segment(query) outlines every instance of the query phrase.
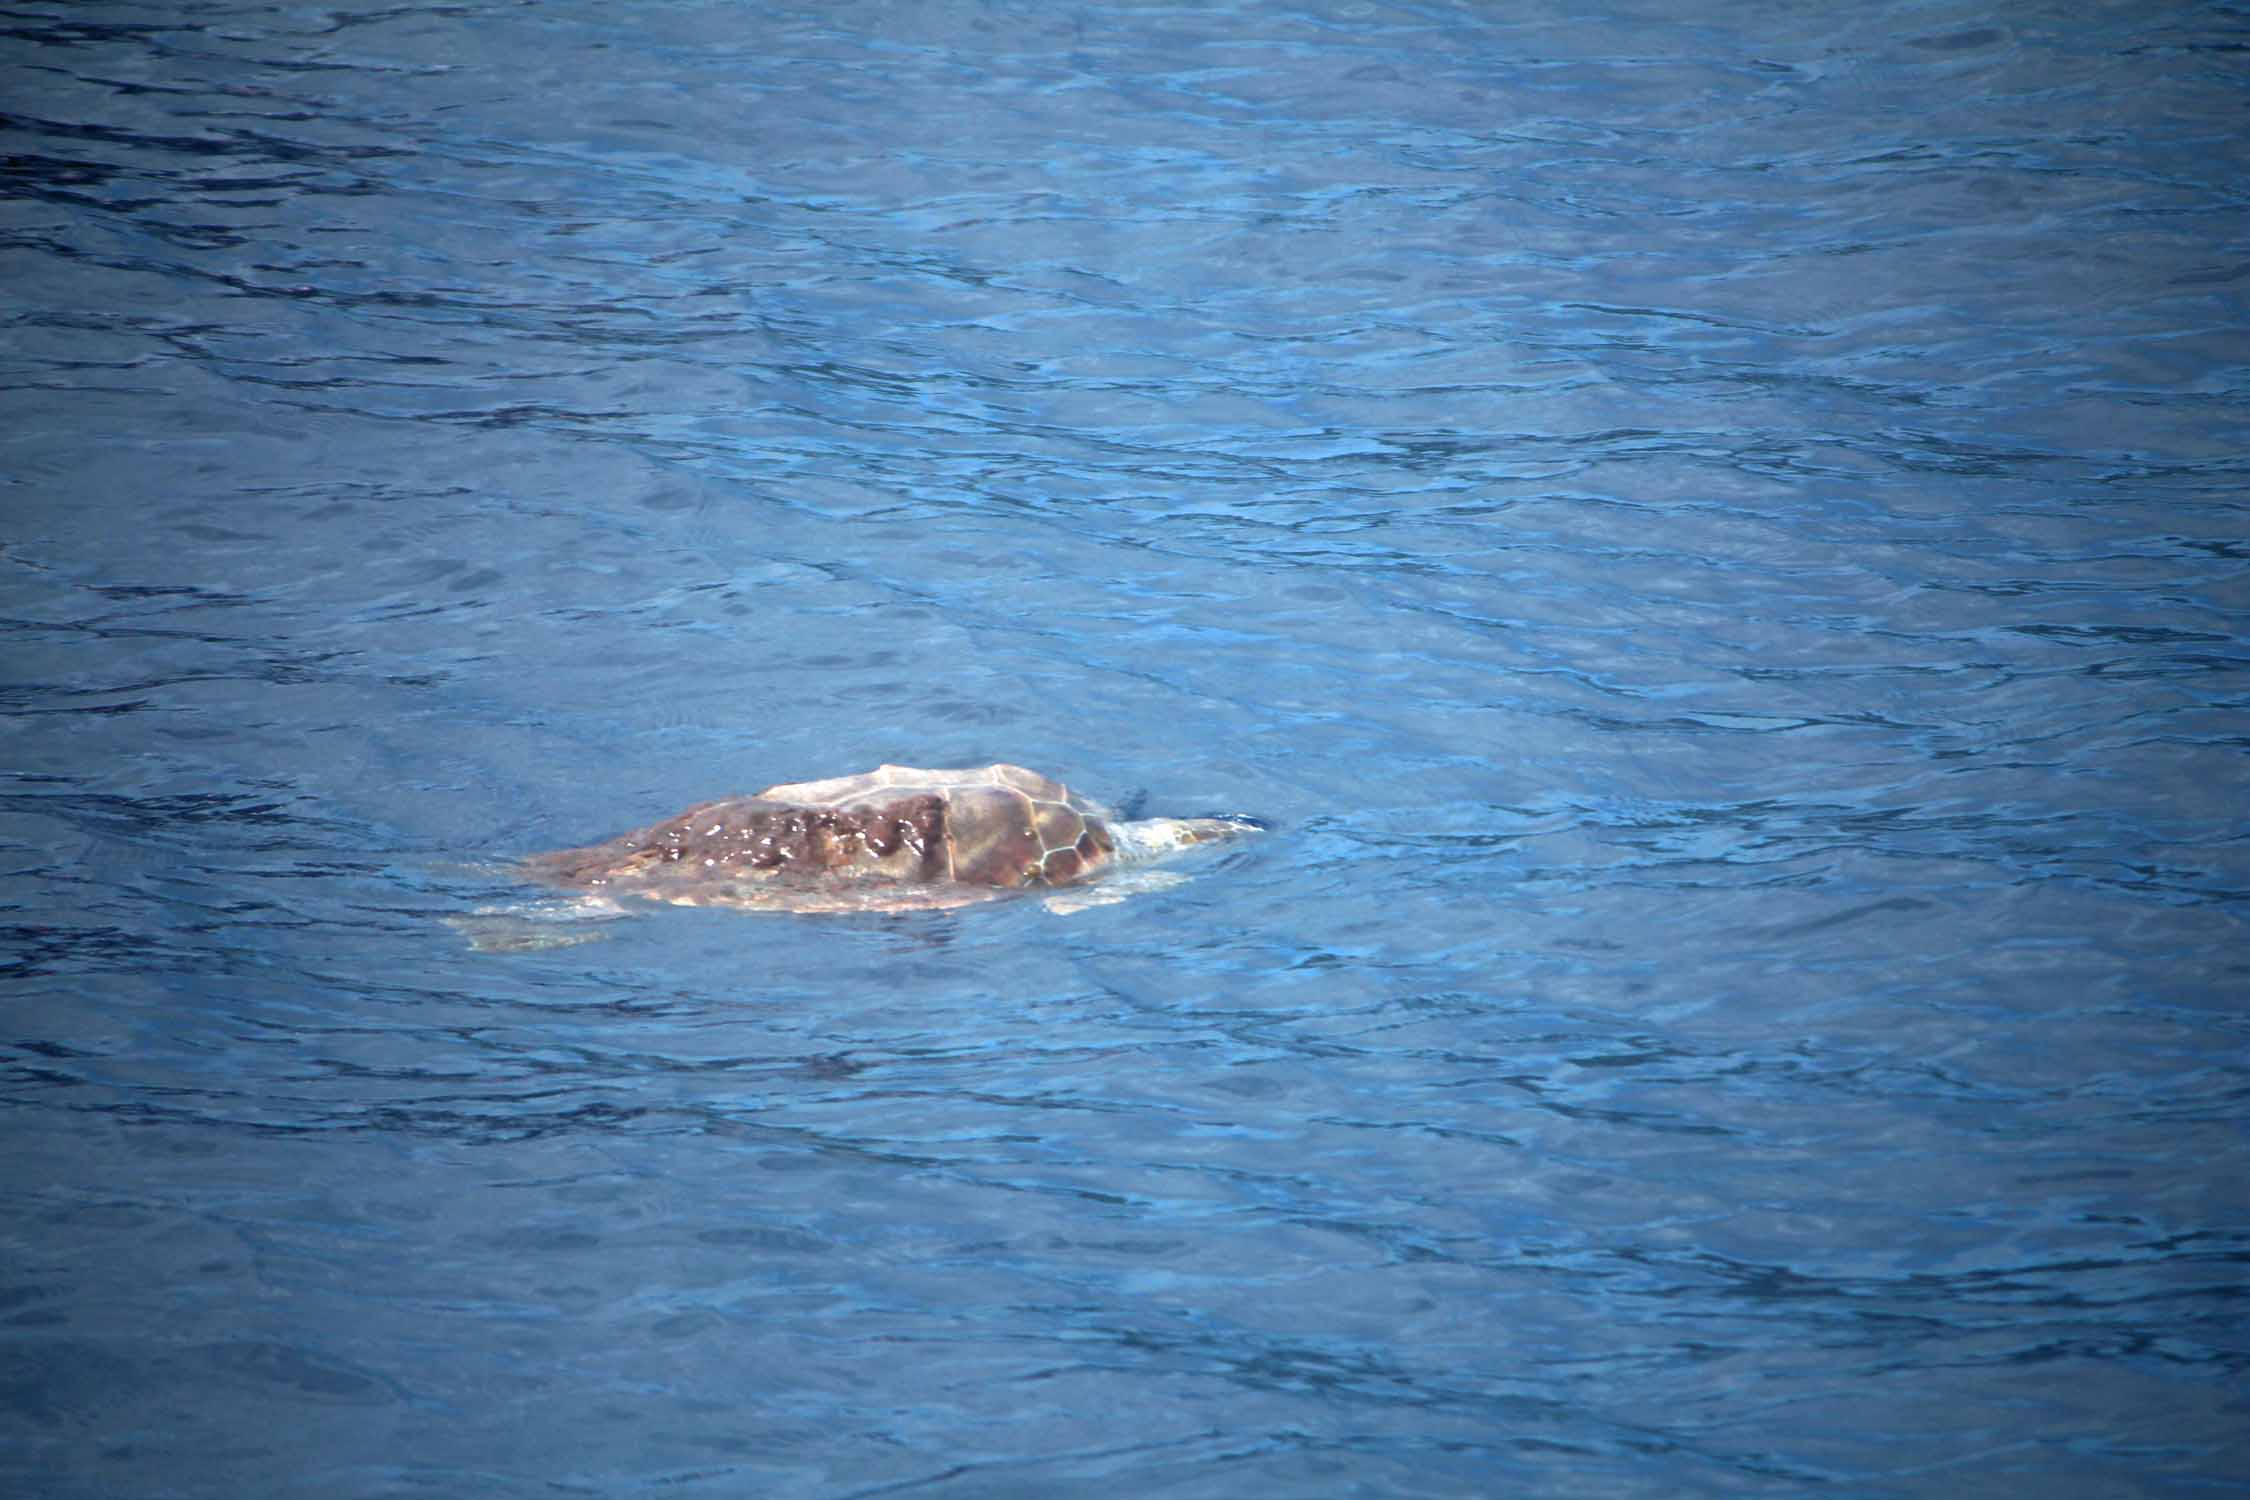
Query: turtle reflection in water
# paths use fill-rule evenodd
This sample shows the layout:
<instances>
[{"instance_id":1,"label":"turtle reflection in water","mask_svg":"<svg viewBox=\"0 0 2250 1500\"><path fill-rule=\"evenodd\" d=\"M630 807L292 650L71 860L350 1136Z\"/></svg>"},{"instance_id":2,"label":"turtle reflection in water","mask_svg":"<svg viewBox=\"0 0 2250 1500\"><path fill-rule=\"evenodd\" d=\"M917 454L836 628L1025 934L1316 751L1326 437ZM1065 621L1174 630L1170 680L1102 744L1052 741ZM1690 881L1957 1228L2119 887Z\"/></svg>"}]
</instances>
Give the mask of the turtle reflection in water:
<instances>
[{"instance_id":1,"label":"turtle reflection in water","mask_svg":"<svg viewBox=\"0 0 2250 1500\"><path fill-rule=\"evenodd\" d=\"M1239 817L1123 820L1050 778L1015 765L999 764L975 769L943 770L886 765L858 775L770 787L759 793L701 804L662 822L600 844L534 855L518 867L528 879L614 902L626 896L676 904L807 913L886 912L958 907L1026 891L1043 892L1050 910L1066 912L1120 900L1135 890L1173 884L1182 877L1143 868L1179 851L1257 831L1262 824ZM504 936L490 924L464 923L481 947L544 946L577 938Z\"/></svg>"}]
</instances>

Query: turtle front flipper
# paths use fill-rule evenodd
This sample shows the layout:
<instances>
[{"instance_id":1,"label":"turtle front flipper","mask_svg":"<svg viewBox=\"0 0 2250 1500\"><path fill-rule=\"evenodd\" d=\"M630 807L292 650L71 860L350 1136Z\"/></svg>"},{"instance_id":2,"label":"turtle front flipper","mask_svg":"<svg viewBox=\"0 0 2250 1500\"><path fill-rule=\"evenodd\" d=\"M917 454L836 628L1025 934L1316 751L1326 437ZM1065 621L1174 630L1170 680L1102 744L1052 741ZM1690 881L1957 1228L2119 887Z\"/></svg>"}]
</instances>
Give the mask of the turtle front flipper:
<instances>
[{"instance_id":1,"label":"turtle front flipper","mask_svg":"<svg viewBox=\"0 0 2250 1500\"><path fill-rule=\"evenodd\" d=\"M1166 890L1187 883L1189 876L1178 872L1144 867L1130 867L1112 874L1098 882L1067 887L1044 897L1042 903L1051 914L1065 916L1096 907L1121 903L1137 895Z\"/></svg>"},{"instance_id":2,"label":"turtle front flipper","mask_svg":"<svg viewBox=\"0 0 2250 1500\"><path fill-rule=\"evenodd\" d=\"M628 915L621 905L605 897L589 895L479 908L467 914L449 916L442 919L465 939L473 951L510 953L543 951L601 940L608 935L600 924Z\"/></svg>"}]
</instances>

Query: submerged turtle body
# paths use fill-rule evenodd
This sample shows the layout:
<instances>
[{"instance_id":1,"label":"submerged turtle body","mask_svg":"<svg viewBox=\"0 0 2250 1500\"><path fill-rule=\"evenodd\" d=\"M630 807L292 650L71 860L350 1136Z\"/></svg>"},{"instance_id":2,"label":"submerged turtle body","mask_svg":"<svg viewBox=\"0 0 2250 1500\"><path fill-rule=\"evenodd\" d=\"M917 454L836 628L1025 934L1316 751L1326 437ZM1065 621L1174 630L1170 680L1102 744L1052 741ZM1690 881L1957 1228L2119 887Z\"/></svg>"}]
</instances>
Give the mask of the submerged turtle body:
<instances>
[{"instance_id":1,"label":"submerged turtle body","mask_svg":"<svg viewBox=\"0 0 2250 1500\"><path fill-rule=\"evenodd\" d=\"M662 822L597 845L532 856L521 868L530 879L571 889L682 904L811 912L904 910L961 906L1030 888L1072 888L1114 869L1199 843L1236 836L1258 826L1245 820L1213 818L1122 821L1048 777L1010 764L942 771L888 765L857 775L770 787L759 793L701 804ZM1050 901L1060 909L1114 898Z\"/></svg>"}]
</instances>

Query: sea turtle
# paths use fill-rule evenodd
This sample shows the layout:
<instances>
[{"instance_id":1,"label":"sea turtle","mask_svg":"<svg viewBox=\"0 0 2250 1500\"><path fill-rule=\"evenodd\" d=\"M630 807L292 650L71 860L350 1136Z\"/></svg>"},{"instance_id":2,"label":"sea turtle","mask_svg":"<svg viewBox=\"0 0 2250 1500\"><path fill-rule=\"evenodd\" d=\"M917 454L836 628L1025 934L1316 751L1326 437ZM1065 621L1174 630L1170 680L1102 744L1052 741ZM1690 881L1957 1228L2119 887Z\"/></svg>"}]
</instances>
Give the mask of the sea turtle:
<instances>
[{"instance_id":1,"label":"sea turtle","mask_svg":"<svg viewBox=\"0 0 2250 1500\"><path fill-rule=\"evenodd\" d=\"M1131 889L1173 883L1179 876L1118 879L1118 872L1199 844L1234 838L1263 826L1251 819L1232 817L1123 820L1046 776L1008 763L970 769L924 769L886 764L863 774L772 787L695 806L667 820L596 845L534 855L518 869L533 881L608 897L634 897L677 904L814 913L889 911L958 907L1028 890L1045 891L1052 910L1069 911L1122 899Z\"/></svg>"}]
</instances>

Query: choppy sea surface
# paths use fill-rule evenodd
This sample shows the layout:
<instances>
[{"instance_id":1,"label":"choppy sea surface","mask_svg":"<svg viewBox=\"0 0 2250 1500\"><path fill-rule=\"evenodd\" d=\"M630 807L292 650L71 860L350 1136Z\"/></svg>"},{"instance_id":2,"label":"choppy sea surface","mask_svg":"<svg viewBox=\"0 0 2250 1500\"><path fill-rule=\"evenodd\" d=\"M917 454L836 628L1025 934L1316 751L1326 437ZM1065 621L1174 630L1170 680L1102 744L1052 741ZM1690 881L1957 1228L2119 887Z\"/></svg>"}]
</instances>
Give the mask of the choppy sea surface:
<instances>
[{"instance_id":1,"label":"choppy sea surface","mask_svg":"<svg viewBox=\"0 0 2250 1500\"><path fill-rule=\"evenodd\" d=\"M2239 5L1307 4L8 4L0 53L0 1492L48 1497L767 1496L2216 1496L2250 1482L2250 14ZM657 908L567 946L480 952L453 921L529 901L506 862L780 780L999 759L1153 813L1247 812L1274 826L1177 887L1062 918L1031 903L839 919Z\"/></svg>"}]
</instances>

